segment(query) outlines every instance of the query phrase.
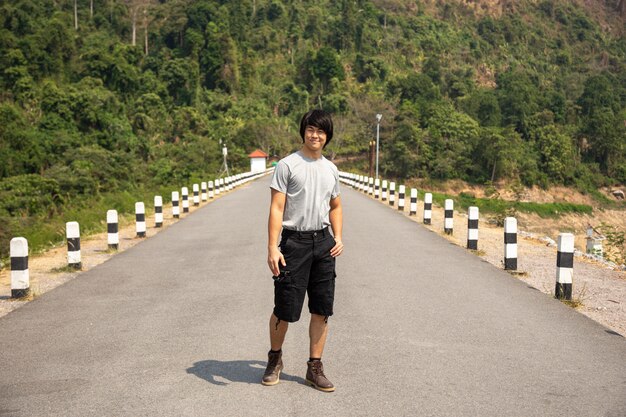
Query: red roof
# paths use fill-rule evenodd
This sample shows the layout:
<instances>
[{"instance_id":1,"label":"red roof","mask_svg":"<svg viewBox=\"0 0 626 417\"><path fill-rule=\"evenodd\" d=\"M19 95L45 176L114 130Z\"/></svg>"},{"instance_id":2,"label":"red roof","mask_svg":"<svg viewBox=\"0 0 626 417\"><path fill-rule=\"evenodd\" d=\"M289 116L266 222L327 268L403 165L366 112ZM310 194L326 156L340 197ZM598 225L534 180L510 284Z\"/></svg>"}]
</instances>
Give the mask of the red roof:
<instances>
[{"instance_id":1,"label":"red roof","mask_svg":"<svg viewBox=\"0 0 626 417\"><path fill-rule=\"evenodd\" d=\"M248 155L250 159L251 158L267 158L270 156L258 149L255 150L255 151Z\"/></svg>"}]
</instances>

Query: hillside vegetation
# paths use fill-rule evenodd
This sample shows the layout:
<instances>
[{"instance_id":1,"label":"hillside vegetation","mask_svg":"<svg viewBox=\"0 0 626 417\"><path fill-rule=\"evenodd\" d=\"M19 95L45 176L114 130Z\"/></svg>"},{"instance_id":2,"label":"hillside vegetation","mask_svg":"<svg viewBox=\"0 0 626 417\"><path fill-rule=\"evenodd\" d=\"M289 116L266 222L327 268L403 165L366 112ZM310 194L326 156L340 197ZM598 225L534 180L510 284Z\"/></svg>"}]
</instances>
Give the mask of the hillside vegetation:
<instances>
[{"instance_id":1,"label":"hillside vegetation","mask_svg":"<svg viewBox=\"0 0 626 417\"><path fill-rule=\"evenodd\" d=\"M320 106L333 113L338 127L328 154L350 158L355 169L363 169L368 142L375 136L375 114L383 113L381 128L382 171L387 177L404 178L458 179L481 184L505 179L533 185L565 184L589 191L599 186L626 182L626 53L624 1L431 1L363 0L315 1L287 0L195 1L105 0L46 1L18 0L0 4L0 254L5 257L10 237L39 234L40 243L62 237L62 222L83 216L95 225L107 207L130 213L134 199L171 189L214 177L221 167L221 141L229 147L229 162L236 171L248 170L247 154L257 147L279 157L298 147L297 123L303 111Z\"/></svg>"}]
</instances>

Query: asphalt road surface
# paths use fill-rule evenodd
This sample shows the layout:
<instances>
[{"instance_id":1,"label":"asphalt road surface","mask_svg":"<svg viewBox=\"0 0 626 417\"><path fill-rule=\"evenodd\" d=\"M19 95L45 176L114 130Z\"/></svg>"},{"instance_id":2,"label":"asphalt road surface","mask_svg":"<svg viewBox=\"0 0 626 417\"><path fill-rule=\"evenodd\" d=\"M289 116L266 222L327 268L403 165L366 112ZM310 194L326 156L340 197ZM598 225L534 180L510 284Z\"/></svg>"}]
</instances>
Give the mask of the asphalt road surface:
<instances>
[{"instance_id":1,"label":"asphalt road surface","mask_svg":"<svg viewBox=\"0 0 626 417\"><path fill-rule=\"evenodd\" d=\"M283 351L285 368L279 385L265 388L260 383L269 347L267 323L273 304L273 283L266 262L266 226L269 201L268 176L249 184L200 209L169 228L0 319L0 416L526 416L626 416L626 343L625 339L397 213L343 186L345 253L338 260L336 305L324 358L326 374L338 386L335 393L322 393L304 384L308 346L308 312L300 322L291 325Z\"/></svg>"}]
</instances>

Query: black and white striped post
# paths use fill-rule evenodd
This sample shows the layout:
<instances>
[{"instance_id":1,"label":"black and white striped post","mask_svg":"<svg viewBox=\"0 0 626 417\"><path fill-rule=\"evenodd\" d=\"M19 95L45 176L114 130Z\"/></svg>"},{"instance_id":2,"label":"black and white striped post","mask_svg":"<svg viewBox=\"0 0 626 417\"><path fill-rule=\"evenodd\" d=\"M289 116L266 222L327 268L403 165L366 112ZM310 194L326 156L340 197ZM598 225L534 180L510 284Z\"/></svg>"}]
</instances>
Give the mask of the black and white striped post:
<instances>
[{"instance_id":1,"label":"black and white striped post","mask_svg":"<svg viewBox=\"0 0 626 417\"><path fill-rule=\"evenodd\" d=\"M182 187L181 193L182 197L182 203L183 213L188 213L189 211L189 192L187 187Z\"/></svg>"},{"instance_id":2,"label":"black and white striped post","mask_svg":"<svg viewBox=\"0 0 626 417\"><path fill-rule=\"evenodd\" d=\"M11 279L11 298L20 298L28 296L30 291L30 284L28 264L28 244L26 239L22 237L19 237L11 239L10 244Z\"/></svg>"},{"instance_id":3,"label":"black and white striped post","mask_svg":"<svg viewBox=\"0 0 626 417\"><path fill-rule=\"evenodd\" d=\"M404 185L400 185L399 187L398 204L398 211L404 211L405 205L405 187Z\"/></svg>"},{"instance_id":4,"label":"black and white striped post","mask_svg":"<svg viewBox=\"0 0 626 417\"><path fill-rule=\"evenodd\" d=\"M375 199L379 199L380 197L380 181L379 179L375 179L374 184L374 195Z\"/></svg>"},{"instance_id":5,"label":"black and white striped post","mask_svg":"<svg viewBox=\"0 0 626 417\"><path fill-rule=\"evenodd\" d=\"M193 204L194 206L198 206L200 202L199 191L199 186L198 184L194 184L192 185L193 195Z\"/></svg>"},{"instance_id":6,"label":"black and white striped post","mask_svg":"<svg viewBox=\"0 0 626 417\"><path fill-rule=\"evenodd\" d=\"M504 268L506 270L517 270L517 220L513 217L506 217L504 221L504 241L505 245Z\"/></svg>"},{"instance_id":7,"label":"black and white striped post","mask_svg":"<svg viewBox=\"0 0 626 417\"><path fill-rule=\"evenodd\" d=\"M136 225L136 236L141 238L146 237L146 230L145 211L145 207L143 202L135 202Z\"/></svg>"},{"instance_id":8,"label":"black and white striped post","mask_svg":"<svg viewBox=\"0 0 626 417\"><path fill-rule=\"evenodd\" d=\"M177 191L173 191L172 194L172 213L174 218L178 218L180 217L179 196L179 192Z\"/></svg>"},{"instance_id":9,"label":"black and white striped post","mask_svg":"<svg viewBox=\"0 0 626 417\"><path fill-rule=\"evenodd\" d=\"M68 267L76 269L80 269L82 266L81 258L80 237L80 230L78 222L72 221L74 222L67 222L66 225L67 251Z\"/></svg>"},{"instance_id":10,"label":"black and white striped post","mask_svg":"<svg viewBox=\"0 0 626 417\"><path fill-rule=\"evenodd\" d=\"M449 235L453 235L453 215L454 203L452 199L446 199L444 203L444 232Z\"/></svg>"},{"instance_id":11,"label":"black and white striped post","mask_svg":"<svg viewBox=\"0 0 626 417\"><path fill-rule=\"evenodd\" d=\"M560 233L557 242L557 265L556 278L555 297L559 299L572 300L573 269L574 261L574 235L570 233Z\"/></svg>"},{"instance_id":12,"label":"black and white striped post","mask_svg":"<svg viewBox=\"0 0 626 417\"><path fill-rule=\"evenodd\" d=\"M208 195L209 199L213 199L215 195L214 188L214 183L213 181L209 181L208 184Z\"/></svg>"},{"instance_id":13,"label":"black and white striped post","mask_svg":"<svg viewBox=\"0 0 626 417\"><path fill-rule=\"evenodd\" d=\"M375 178L371 177L369 179L368 189L368 193L369 195L373 195L374 193L374 179Z\"/></svg>"},{"instance_id":14,"label":"black and white striped post","mask_svg":"<svg viewBox=\"0 0 626 417\"><path fill-rule=\"evenodd\" d=\"M411 188L410 195L410 210L409 215L411 216L416 215L417 207L417 189L413 188Z\"/></svg>"},{"instance_id":15,"label":"black and white striped post","mask_svg":"<svg viewBox=\"0 0 626 417\"><path fill-rule=\"evenodd\" d=\"M368 192L369 182L369 178L368 176L364 176L363 186L363 190L362 190L366 195Z\"/></svg>"},{"instance_id":16,"label":"black and white striped post","mask_svg":"<svg viewBox=\"0 0 626 417\"><path fill-rule=\"evenodd\" d=\"M468 227L467 244L467 248L471 250L478 250L478 232L479 212L479 208L474 206L468 207Z\"/></svg>"},{"instance_id":17,"label":"black and white striped post","mask_svg":"<svg viewBox=\"0 0 626 417\"><path fill-rule=\"evenodd\" d=\"M224 178L220 178L219 180L220 186L220 193L224 193L226 191L224 183Z\"/></svg>"},{"instance_id":18,"label":"black and white striped post","mask_svg":"<svg viewBox=\"0 0 626 417\"><path fill-rule=\"evenodd\" d=\"M365 183L366 177L361 175L360 177L359 175L359 191L363 192L365 189Z\"/></svg>"},{"instance_id":19,"label":"black and white striped post","mask_svg":"<svg viewBox=\"0 0 626 417\"><path fill-rule=\"evenodd\" d=\"M387 201L387 190L388 184L387 180L383 180L382 183L382 201Z\"/></svg>"},{"instance_id":20,"label":"black and white striped post","mask_svg":"<svg viewBox=\"0 0 626 417\"><path fill-rule=\"evenodd\" d=\"M207 201L207 182L203 182L205 181L201 182L201 199L203 202Z\"/></svg>"},{"instance_id":21,"label":"black and white striped post","mask_svg":"<svg viewBox=\"0 0 626 417\"><path fill-rule=\"evenodd\" d=\"M158 228L162 227L163 223L163 213L162 209L163 204L161 196L156 196L154 197L155 217L155 227Z\"/></svg>"},{"instance_id":22,"label":"black and white striped post","mask_svg":"<svg viewBox=\"0 0 626 417\"><path fill-rule=\"evenodd\" d=\"M391 182L390 184L389 199L389 204L390 206L394 206L395 202L395 182Z\"/></svg>"},{"instance_id":23,"label":"black and white striped post","mask_svg":"<svg viewBox=\"0 0 626 417\"><path fill-rule=\"evenodd\" d=\"M230 177L228 176L224 178L225 191L229 191L231 190L231 186Z\"/></svg>"},{"instance_id":24,"label":"black and white striped post","mask_svg":"<svg viewBox=\"0 0 626 417\"><path fill-rule=\"evenodd\" d=\"M116 210L107 210L107 234L108 248L116 250L119 248L119 233L118 214Z\"/></svg>"},{"instance_id":25,"label":"black and white striped post","mask_svg":"<svg viewBox=\"0 0 626 417\"><path fill-rule=\"evenodd\" d=\"M432 193L425 193L424 198L424 218L423 223L427 225L430 225L432 220Z\"/></svg>"}]
</instances>

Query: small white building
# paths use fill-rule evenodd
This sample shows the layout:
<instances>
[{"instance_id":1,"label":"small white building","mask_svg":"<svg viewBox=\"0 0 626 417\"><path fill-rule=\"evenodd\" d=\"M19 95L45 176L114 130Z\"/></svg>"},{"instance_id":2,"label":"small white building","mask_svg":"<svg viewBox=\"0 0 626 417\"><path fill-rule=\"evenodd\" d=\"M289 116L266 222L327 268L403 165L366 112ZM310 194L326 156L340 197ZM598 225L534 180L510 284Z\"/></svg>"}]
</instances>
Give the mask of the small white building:
<instances>
[{"instance_id":1,"label":"small white building","mask_svg":"<svg viewBox=\"0 0 626 417\"><path fill-rule=\"evenodd\" d=\"M262 172L266 170L266 166L267 158L270 156L257 148L255 151L248 155L250 159L250 171L253 173L258 172Z\"/></svg>"}]
</instances>

